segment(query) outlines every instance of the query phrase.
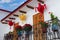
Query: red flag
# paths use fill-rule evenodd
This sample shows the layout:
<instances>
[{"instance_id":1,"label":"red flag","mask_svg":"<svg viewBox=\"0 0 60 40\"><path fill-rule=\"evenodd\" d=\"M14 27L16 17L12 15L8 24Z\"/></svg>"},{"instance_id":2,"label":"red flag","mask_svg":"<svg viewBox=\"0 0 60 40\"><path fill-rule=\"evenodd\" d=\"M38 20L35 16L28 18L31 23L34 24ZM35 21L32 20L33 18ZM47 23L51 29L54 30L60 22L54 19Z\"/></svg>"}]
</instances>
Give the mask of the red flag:
<instances>
[{"instance_id":1,"label":"red flag","mask_svg":"<svg viewBox=\"0 0 60 40\"><path fill-rule=\"evenodd\" d=\"M12 21L8 21L8 25L10 26L10 31L11 29L11 25L12 27L13 23Z\"/></svg>"},{"instance_id":2,"label":"red flag","mask_svg":"<svg viewBox=\"0 0 60 40\"><path fill-rule=\"evenodd\" d=\"M47 8L45 3L44 5L43 3L43 5L40 3L38 3L38 5L37 9L40 13L44 13L44 9Z\"/></svg>"},{"instance_id":3,"label":"red flag","mask_svg":"<svg viewBox=\"0 0 60 40\"><path fill-rule=\"evenodd\" d=\"M14 22L10 21L8 22L9 26L12 26L14 24L12 23Z\"/></svg>"},{"instance_id":4,"label":"red flag","mask_svg":"<svg viewBox=\"0 0 60 40\"><path fill-rule=\"evenodd\" d=\"M41 9L41 4L39 2L38 5L37 9L40 13Z\"/></svg>"}]
</instances>

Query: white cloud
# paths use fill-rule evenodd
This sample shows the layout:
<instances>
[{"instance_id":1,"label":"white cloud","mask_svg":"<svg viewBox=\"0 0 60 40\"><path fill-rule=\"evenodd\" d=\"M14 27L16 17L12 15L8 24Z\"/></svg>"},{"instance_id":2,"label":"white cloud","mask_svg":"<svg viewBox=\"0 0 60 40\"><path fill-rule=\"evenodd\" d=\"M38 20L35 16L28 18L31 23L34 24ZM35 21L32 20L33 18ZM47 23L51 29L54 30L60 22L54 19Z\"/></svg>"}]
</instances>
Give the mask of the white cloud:
<instances>
[{"instance_id":1,"label":"white cloud","mask_svg":"<svg viewBox=\"0 0 60 40\"><path fill-rule=\"evenodd\" d=\"M12 0L0 0L0 3L8 3L12 2Z\"/></svg>"},{"instance_id":2,"label":"white cloud","mask_svg":"<svg viewBox=\"0 0 60 40\"><path fill-rule=\"evenodd\" d=\"M13 5L9 4L10 10L12 8L16 8L18 5L18 3L15 3L11 4Z\"/></svg>"},{"instance_id":3,"label":"white cloud","mask_svg":"<svg viewBox=\"0 0 60 40\"><path fill-rule=\"evenodd\" d=\"M17 3L12 3L14 4L10 5L12 7L13 6L17 6L19 4Z\"/></svg>"}]
</instances>

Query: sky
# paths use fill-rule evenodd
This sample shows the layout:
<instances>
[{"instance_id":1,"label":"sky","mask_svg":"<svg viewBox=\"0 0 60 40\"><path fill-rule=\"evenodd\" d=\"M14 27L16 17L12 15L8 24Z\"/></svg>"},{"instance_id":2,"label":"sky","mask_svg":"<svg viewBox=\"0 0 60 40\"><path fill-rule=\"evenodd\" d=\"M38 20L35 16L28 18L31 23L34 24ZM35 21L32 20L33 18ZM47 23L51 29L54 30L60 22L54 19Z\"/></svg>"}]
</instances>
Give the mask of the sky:
<instances>
[{"instance_id":1,"label":"sky","mask_svg":"<svg viewBox=\"0 0 60 40\"><path fill-rule=\"evenodd\" d=\"M0 9L9 10L7 11L12 11L16 9L17 8L27 0L0 0Z\"/></svg>"}]
</instances>

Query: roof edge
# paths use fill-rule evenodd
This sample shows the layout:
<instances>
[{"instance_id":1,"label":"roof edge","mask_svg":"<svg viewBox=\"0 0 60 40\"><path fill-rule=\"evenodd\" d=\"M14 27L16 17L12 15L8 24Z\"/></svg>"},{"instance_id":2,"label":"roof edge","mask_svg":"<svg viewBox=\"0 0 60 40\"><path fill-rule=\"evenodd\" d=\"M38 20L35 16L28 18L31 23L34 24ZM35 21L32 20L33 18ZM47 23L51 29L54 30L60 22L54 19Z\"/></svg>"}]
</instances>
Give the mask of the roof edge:
<instances>
[{"instance_id":1,"label":"roof edge","mask_svg":"<svg viewBox=\"0 0 60 40\"><path fill-rule=\"evenodd\" d=\"M1 20L1 22L7 18L18 10L25 6L27 4L33 0L27 0L26 2L19 6L19 7L9 14L7 16Z\"/></svg>"},{"instance_id":2,"label":"roof edge","mask_svg":"<svg viewBox=\"0 0 60 40\"><path fill-rule=\"evenodd\" d=\"M3 10L5 9L0 9L0 11L2 11L6 12L11 13L11 11Z\"/></svg>"}]
</instances>

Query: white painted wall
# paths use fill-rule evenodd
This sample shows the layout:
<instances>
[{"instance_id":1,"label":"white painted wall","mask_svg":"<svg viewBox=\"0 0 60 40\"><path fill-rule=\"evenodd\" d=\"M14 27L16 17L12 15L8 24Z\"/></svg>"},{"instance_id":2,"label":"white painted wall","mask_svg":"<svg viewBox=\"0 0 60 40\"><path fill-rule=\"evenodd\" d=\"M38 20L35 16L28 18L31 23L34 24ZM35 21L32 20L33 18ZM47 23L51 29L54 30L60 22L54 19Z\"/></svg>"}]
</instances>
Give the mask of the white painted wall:
<instances>
[{"instance_id":1,"label":"white painted wall","mask_svg":"<svg viewBox=\"0 0 60 40\"><path fill-rule=\"evenodd\" d=\"M46 12L45 10L45 16L44 14L45 18L45 21L50 19L50 15L47 13L52 11L54 14L54 15L58 16L59 20L60 18L60 0L46 0L47 8ZM1 37L0 35L0 40L3 40L3 35L9 31L9 26L8 25L4 25L0 23L0 27L1 25L0 29L0 33ZM33 14L34 14L36 13L32 10L31 10L27 12L27 19L26 23L31 23L29 24L33 25L33 21L32 18ZM18 22L20 22L20 25L22 25L21 21L20 21L18 17L15 21ZM24 25L24 24L23 23L23 25Z\"/></svg>"},{"instance_id":2,"label":"white painted wall","mask_svg":"<svg viewBox=\"0 0 60 40\"><path fill-rule=\"evenodd\" d=\"M9 26L1 23L1 21L0 24L0 40L4 40L3 39L4 34L9 32ZM0 21L4 18L5 17L10 13L6 12L0 10Z\"/></svg>"},{"instance_id":3,"label":"white painted wall","mask_svg":"<svg viewBox=\"0 0 60 40\"><path fill-rule=\"evenodd\" d=\"M0 40L4 40L3 39L4 34L8 33L10 30L9 31L9 26L5 24L2 24L0 21Z\"/></svg>"},{"instance_id":4,"label":"white painted wall","mask_svg":"<svg viewBox=\"0 0 60 40\"><path fill-rule=\"evenodd\" d=\"M49 16L48 12L53 12L53 13L56 17L57 15L60 20L60 0L46 0L47 7L47 11L45 13L45 21L50 19L50 14Z\"/></svg>"}]
</instances>

